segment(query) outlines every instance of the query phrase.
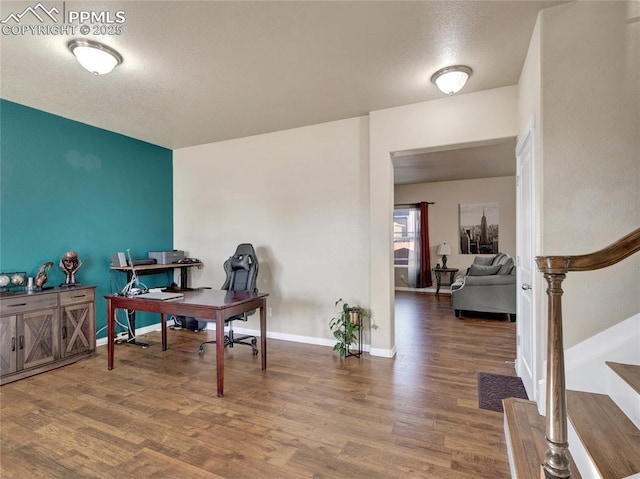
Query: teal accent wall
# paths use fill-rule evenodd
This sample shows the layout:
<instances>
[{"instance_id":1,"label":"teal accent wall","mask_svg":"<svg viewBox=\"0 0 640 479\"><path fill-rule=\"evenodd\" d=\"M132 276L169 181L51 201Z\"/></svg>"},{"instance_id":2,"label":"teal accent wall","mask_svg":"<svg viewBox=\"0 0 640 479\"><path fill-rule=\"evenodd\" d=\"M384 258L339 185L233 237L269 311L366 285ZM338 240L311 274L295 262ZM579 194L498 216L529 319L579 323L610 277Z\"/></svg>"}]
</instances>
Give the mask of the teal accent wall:
<instances>
[{"instance_id":1,"label":"teal accent wall","mask_svg":"<svg viewBox=\"0 0 640 479\"><path fill-rule=\"evenodd\" d=\"M61 257L67 250L76 250L83 265L76 275L78 283L97 285L97 327L100 331L106 324L106 303L104 296L120 289L126 282L126 274L109 271L112 253L129 249L133 258L145 258L149 251L173 249L172 150L0 99L0 271L25 271L33 277L40 265L48 261L54 262L46 286L58 286L66 277L58 265ZM165 285L174 280L166 274L140 277L149 287ZM137 315L136 328L159 322L159 316L145 313ZM97 337L106 337L106 330L102 330Z\"/></svg>"}]
</instances>

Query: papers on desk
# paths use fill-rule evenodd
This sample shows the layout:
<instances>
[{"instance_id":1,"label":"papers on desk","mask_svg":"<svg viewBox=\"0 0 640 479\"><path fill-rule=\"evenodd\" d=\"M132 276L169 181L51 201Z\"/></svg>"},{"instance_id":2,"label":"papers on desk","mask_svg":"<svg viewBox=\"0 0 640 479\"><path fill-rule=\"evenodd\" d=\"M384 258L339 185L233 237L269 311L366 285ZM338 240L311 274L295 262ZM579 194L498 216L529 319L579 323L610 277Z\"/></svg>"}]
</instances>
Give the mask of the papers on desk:
<instances>
[{"instance_id":1,"label":"papers on desk","mask_svg":"<svg viewBox=\"0 0 640 479\"><path fill-rule=\"evenodd\" d=\"M163 292L150 292L146 293L142 293L134 297L144 299L160 300L164 301L165 300L180 299L184 297L183 293Z\"/></svg>"}]
</instances>

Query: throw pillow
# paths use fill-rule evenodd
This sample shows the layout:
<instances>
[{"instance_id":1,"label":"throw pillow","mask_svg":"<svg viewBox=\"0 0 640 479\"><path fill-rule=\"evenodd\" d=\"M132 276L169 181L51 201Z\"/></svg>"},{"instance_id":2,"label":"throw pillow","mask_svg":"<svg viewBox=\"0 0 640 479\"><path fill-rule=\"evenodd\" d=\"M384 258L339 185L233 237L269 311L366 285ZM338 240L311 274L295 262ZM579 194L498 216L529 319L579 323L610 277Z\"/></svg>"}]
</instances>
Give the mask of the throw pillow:
<instances>
[{"instance_id":1,"label":"throw pillow","mask_svg":"<svg viewBox=\"0 0 640 479\"><path fill-rule=\"evenodd\" d=\"M489 266L472 264L469 272L469 276L474 276L495 275L500 269L502 265L495 265Z\"/></svg>"},{"instance_id":2,"label":"throw pillow","mask_svg":"<svg viewBox=\"0 0 640 479\"><path fill-rule=\"evenodd\" d=\"M491 265L494 258L495 257L482 257L476 256L474 259L473 264L480 265L489 266Z\"/></svg>"},{"instance_id":3,"label":"throw pillow","mask_svg":"<svg viewBox=\"0 0 640 479\"><path fill-rule=\"evenodd\" d=\"M514 265L514 259L509 257L500 267L500 268L497 274L502 275L510 274L512 269Z\"/></svg>"},{"instance_id":4,"label":"throw pillow","mask_svg":"<svg viewBox=\"0 0 640 479\"><path fill-rule=\"evenodd\" d=\"M508 255L505 254L500 252L493 258L492 265L496 265L501 263L503 259Z\"/></svg>"}]
</instances>

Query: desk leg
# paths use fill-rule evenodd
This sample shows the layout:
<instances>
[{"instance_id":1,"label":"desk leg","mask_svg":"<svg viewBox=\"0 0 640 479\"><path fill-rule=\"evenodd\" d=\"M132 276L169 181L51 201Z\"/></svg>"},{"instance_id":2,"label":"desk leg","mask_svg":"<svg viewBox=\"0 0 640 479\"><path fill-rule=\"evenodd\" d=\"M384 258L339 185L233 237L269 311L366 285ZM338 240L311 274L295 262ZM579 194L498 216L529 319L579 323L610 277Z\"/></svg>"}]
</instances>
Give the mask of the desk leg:
<instances>
[{"instance_id":1,"label":"desk leg","mask_svg":"<svg viewBox=\"0 0 640 479\"><path fill-rule=\"evenodd\" d=\"M224 379L224 351L225 347L224 338L224 319L223 314L220 310L216 310L215 316L216 324L216 355L217 377L217 397L223 397Z\"/></svg>"},{"instance_id":2,"label":"desk leg","mask_svg":"<svg viewBox=\"0 0 640 479\"><path fill-rule=\"evenodd\" d=\"M161 314L161 321L162 343L162 350L165 351L167 350L167 327L166 314L162 313L164 314Z\"/></svg>"},{"instance_id":3,"label":"desk leg","mask_svg":"<svg viewBox=\"0 0 640 479\"><path fill-rule=\"evenodd\" d=\"M180 289L184 289L188 288L188 268L186 267L181 267L180 270Z\"/></svg>"},{"instance_id":4,"label":"desk leg","mask_svg":"<svg viewBox=\"0 0 640 479\"><path fill-rule=\"evenodd\" d=\"M260 310L260 332L261 348L261 352L262 370L265 370L267 367L267 349L266 326L266 299L262 299L262 304Z\"/></svg>"},{"instance_id":5,"label":"desk leg","mask_svg":"<svg viewBox=\"0 0 640 479\"><path fill-rule=\"evenodd\" d=\"M111 299L107 297L107 324L108 346L108 370L112 370L114 365L114 358L115 324L114 317L115 311L113 307Z\"/></svg>"},{"instance_id":6,"label":"desk leg","mask_svg":"<svg viewBox=\"0 0 640 479\"><path fill-rule=\"evenodd\" d=\"M127 344L138 346L146 349L149 345L146 343L135 340L136 328L136 312L132 311L131 313L127 313L129 316L129 321L130 328L127 332L129 338L126 343Z\"/></svg>"},{"instance_id":7,"label":"desk leg","mask_svg":"<svg viewBox=\"0 0 640 479\"><path fill-rule=\"evenodd\" d=\"M437 286L436 291L436 297L439 297L439 292L441 285L441 273L437 271L436 270L435 274Z\"/></svg>"}]
</instances>

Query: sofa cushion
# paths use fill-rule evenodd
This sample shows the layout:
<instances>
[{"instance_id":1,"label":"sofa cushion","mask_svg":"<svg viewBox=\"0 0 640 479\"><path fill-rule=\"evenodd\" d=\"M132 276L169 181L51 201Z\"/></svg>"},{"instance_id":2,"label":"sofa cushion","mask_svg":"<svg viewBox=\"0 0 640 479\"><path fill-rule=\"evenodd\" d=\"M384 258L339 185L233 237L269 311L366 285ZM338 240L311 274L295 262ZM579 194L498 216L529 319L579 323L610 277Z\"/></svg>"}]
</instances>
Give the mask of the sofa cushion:
<instances>
[{"instance_id":1,"label":"sofa cushion","mask_svg":"<svg viewBox=\"0 0 640 479\"><path fill-rule=\"evenodd\" d=\"M464 288L468 288L472 286L476 288L491 288L498 285L515 285L516 281L516 277L513 275L499 275L474 276L466 276L464 283ZM470 309L474 311L478 309ZM515 288L513 293L515 294ZM515 296L514 297L514 303L515 301Z\"/></svg>"},{"instance_id":2,"label":"sofa cushion","mask_svg":"<svg viewBox=\"0 0 640 479\"><path fill-rule=\"evenodd\" d=\"M492 263L495 257L484 257L476 256L474 259L473 264L479 265L490 266Z\"/></svg>"},{"instance_id":3,"label":"sofa cushion","mask_svg":"<svg viewBox=\"0 0 640 479\"><path fill-rule=\"evenodd\" d=\"M483 265L471 264L469 271L469 276L480 276L493 275L497 274L501 267L501 265L495 265L487 266Z\"/></svg>"}]
</instances>

